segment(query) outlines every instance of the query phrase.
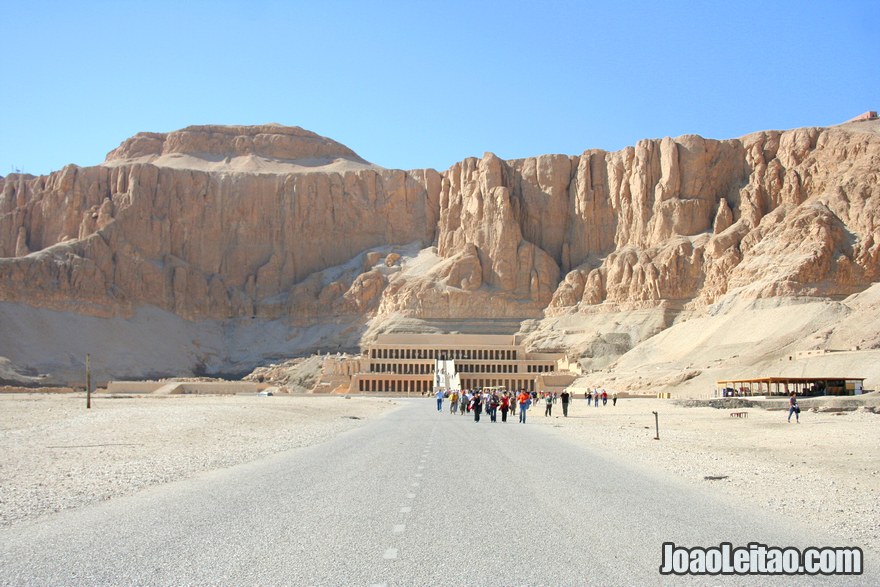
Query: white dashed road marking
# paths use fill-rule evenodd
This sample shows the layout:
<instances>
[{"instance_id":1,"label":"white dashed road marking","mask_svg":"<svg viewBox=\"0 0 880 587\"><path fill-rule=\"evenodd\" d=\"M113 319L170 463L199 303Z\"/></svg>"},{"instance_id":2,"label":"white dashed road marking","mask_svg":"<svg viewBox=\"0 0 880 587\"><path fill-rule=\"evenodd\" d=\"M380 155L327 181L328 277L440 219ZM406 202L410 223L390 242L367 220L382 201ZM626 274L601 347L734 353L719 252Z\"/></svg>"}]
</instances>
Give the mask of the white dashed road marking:
<instances>
[{"instance_id":1,"label":"white dashed road marking","mask_svg":"<svg viewBox=\"0 0 880 587\"><path fill-rule=\"evenodd\" d=\"M432 440L429 440L421 454L420 463L418 467L419 470L424 470L430 451L432 444ZM383 559L388 560L396 560L398 557L398 549L394 548L388 548L383 555ZM392 529L393 534L402 534L405 530L406 524L395 524ZM412 512L412 507L408 506L400 506L400 513L407 514ZM415 499L416 493L409 492L405 495L409 499ZM420 482L416 481L411 483L411 487L420 487ZM422 478L424 474L420 472L415 474L416 478ZM377 587L380 585L388 585L386 584L377 584L372 587Z\"/></svg>"}]
</instances>

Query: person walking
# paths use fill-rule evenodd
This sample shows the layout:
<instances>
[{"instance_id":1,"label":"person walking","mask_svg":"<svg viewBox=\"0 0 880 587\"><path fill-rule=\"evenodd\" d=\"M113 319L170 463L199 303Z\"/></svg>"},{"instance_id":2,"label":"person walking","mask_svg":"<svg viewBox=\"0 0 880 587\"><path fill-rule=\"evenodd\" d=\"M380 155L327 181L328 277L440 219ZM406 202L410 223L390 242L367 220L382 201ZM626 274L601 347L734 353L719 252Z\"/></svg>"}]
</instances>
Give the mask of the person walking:
<instances>
[{"instance_id":1,"label":"person walking","mask_svg":"<svg viewBox=\"0 0 880 587\"><path fill-rule=\"evenodd\" d=\"M507 414L510 409L511 399L508 392L504 391L500 399L500 409L502 417L502 423L506 423L507 419Z\"/></svg>"},{"instance_id":2,"label":"person walking","mask_svg":"<svg viewBox=\"0 0 880 587\"><path fill-rule=\"evenodd\" d=\"M500 404L500 399L495 390L494 389L489 397L489 409L490 421L494 423L497 422L497 411Z\"/></svg>"},{"instance_id":3,"label":"person walking","mask_svg":"<svg viewBox=\"0 0 880 587\"><path fill-rule=\"evenodd\" d=\"M444 397L444 393L443 390L438 389L436 394L437 402L437 410L439 413L442 409L442 405Z\"/></svg>"},{"instance_id":4,"label":"person walking","mask_svg":"<svg viewBox=\"0 0 880 587\"><path fill-rule=\"evenodd\" d=\"M548 393L545 397L545 405L546 403L545 412L545 417L552 416L552 412L553 400L552 395Z\"/></svg>"},{"instance_id":5,"label":"person walking","mask_svg":"<svg viewBox=\"0 0 880 587\"><path fill-rule=\"evenodd\" d=\"M603 407L607 405L608 397L607 391L603 388L601 396L602 402Z\"/></svg>"},{"instance_id":6,"label":"person walking","mask_svg":"<svg viewBox=\"0 0 880 587\"><path fill-rule=\"evenodd\" d=\"M598 388L597 388L594 393L594 407L598 407L599 405L600 396Z\"/></svg>"},{"instance_id":7,"label":"person walking","mask_svg":"<svg viewBox=\"0 0 880 587\"><path fill-rule=\"evenodd\" d=\"M474 421L478 423L480 421L480 417L482 410L483 405L482 403L483 401L480 393L475 393L471 401L471 410L474 415Z\"/></svg>"},{"instance_id":8,"label":"person walking","mask_svg":"<svg viewBox=\"0 0 880 587\"><path fill-rule=\"evenodd\" d=\"M570 399L570 395L568 391L564 390L560 395L560 400L562 405L563 415L566 418L568 414L569 403Z\"/></svg>"},{"instance_id":9,"label":"person walking","mask_svg":"<svg viewBox=\"0 0 880 587\"><path fill-rule=\"evenodd\" d=\"M526 414L531 400L531 396L525 391L521 391L521 392L517 398L519 405L519 412L520 410L519 421L521 423L526 423Z\"/></svg>"},{"instance_id":10,"label":"person walking","mask_svg":"<svg viewBox=\"0 0 880 587\"><path fill-rule=\"evenodd\" d=\"M589 392L585 392L585 397L587 400L588 408L592 402L592 397L593 395L592 390L587 391Z\"/></svg>"},{"instance_id":11,"label":"person walking","mask_svg":"<svg viewBox=\"0 0 880 587\"><path fill-rule=\"evenodd\" d=\"M616 404L618 397L618 393L615 391L612 396L612 403L613 407L617 405Z\"/></svg>"},{"instance_id":12,"label":"person walking","mask_svg":"<svg viewBox=\"0 0 880 587\"><path fill-rule=\"evenodd\" d=\"M459 402L458 399L459 392L456 390L451 393L450 398L450 414L456 414L458 407Z\"/></svg>"},{"instance_id":13,"label":"person walking","mask_svg":"<svg viewBox=\"0 0 880 587\"><path fill-rule=\"evenodd\" d=\"M788 417L788 422L790 423L791 416L794 414L796 419L796 423L799 423L799 418L800 408L797 402L796 392L791 392L789 400L790 407Z\"/></svg>"}]
</instances>

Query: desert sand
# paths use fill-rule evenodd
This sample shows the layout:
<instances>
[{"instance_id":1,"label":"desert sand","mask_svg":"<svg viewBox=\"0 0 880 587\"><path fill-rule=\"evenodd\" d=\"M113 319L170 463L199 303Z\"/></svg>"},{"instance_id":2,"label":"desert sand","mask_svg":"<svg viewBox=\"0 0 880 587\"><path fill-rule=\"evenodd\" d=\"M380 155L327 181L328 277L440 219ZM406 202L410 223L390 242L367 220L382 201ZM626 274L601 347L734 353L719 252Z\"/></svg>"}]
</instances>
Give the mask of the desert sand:
<instances>
[{"instance_id":1,"label":"desert sand","mask_svg":"<svg viewBox=\"0 0 880 587\"><path fill-rule=\"evenodd\" d=\"M131 493L147 487L191 477L199 473L252 461L284 450L316 444L366 422L394 406L388 399L370 398L279 396L141 396L112 398L102 394L92 394L92 408L87 411L84 393L48 394L0 394L0 525L7 525Z\"/></svg>"},{"instance_id":2,"label":"desert sand","mask_svg":"<svg viewBox=\"0 0 880 587\"><path fill-rule=\"evenodd\" d=\"M92 409L86 411L84 394L0 394L0 525L10 526L67 509L136 492L143 488L193 476L201 472L253 461L276 452L326 441L336 434L364 424L395 407L396 399L329 396L143 396L112 398L96 393ZM531 410L528 426L550 426L553 433L652 474L671 475L697 487L708 488L735 502L771 509L849 540L851 545L880 552L880 434L880 396L876 392L855 398L826 398L803 400L800 424L786 422L785 399L765 402L761 407L727 408L695 407L673 400L621 398L616 406L587 407L582 395L576 398L566 419L558 403L551 418L543 416L543 406ZM659 418L660 440L655 440L655 410ZM746 412L747 418L730 417L732 411ZM433 399L424 399L426 409L433 408Z\"/></svg>"},{"instance_id":3,"label":"desert sand","mask_svg":"<svg viewBox=\"0 0 880 587\"><path fill-rule=\"evenodd\" d=\"M612 457L650 471L672 475L694 486L708 488L733 501L772 510L822 530L830 531L855 546L880 551L880 434L880 396L877 392L858 397L801 399L800 423L788 422L787 398L757 402L761 407L716 408L687 406L708 402L621 398L613 408L610 398L606 406L588 407L582 395L575 399L567 418L562 418L559 403L553 408L553 417L543 417L543 405L531 413L530 423L551 425L564 434ZM656 440L655 410L659 424L659 440ZM731 417L733 412L746 412L746 417Z\"/></svg>"},{"instance_id":4,"label":"desert sand","mask_svg":"<svg viewBox=\"0 0 880 587\"><path fill-rule=\"evenodd\" d=\"M336 157L284 159L246 155L234 157L221 157L197 156L179 153L173 153L160 156L151 156L106 162L105 166L113 167L138 163L173 169L211 172L269 174L298 173L340 173L353 172L368 169L381 171L382 167L352 158Z\"/></svg>"}]
</instances>

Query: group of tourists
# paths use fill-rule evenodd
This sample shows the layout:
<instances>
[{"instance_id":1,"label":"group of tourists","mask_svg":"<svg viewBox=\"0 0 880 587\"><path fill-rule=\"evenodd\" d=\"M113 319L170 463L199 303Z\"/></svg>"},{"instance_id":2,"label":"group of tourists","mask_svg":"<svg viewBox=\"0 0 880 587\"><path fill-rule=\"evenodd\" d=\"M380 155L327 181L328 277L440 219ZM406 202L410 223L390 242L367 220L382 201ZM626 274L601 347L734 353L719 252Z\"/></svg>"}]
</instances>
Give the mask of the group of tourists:
<instances>
[{"instance_id":1,"label":"group of tourists","mask_svg":"<svg viewBox=\"0 0 880 587\"><path fill-rule=\"evenodd\" d=\"M601 400L602 406L606 406L609 398L608 392L604 389L600 391L597 387L595 390L589 390L584 393L584 397L587 401L588 406L592 403L595 407L599 407L600 398ZM616 406L618 395L615 391L610 397L612 401L612 406Z\"/></svg>"},{"instance_id":2,"label":"group of tourists","mask_svg":"<svg viewBox=\"0 0 880 587\"><path fill-rule=\"evenodd\" d=\"M532 406L543 404L545 408L544 417L552 416L552 408L558 402L562 405L563 416L567 417L572 397L568 390L560 393L538 392L530 392L523 390L516 392L491 388L493 389L455 390L448 392L441 390L436 391L437 405L437 410L442 411L443 400L448 398L450 414L472 414L475 422L479 422L484 411L489 417L491 422L498 422L497 415L501 412L501 422L507 422L508 412L515 417L519 410L519 423L525 423L528 411Z\"/></svg>"},{"instance_id":3,"label":"group of tourists","mask_svg":"<svg viewBox=\"0 0 880 587\"><path fill-rule=\"evenodd\" d=\"M545 417L551 417L553 406L560 402L564 417L568 416L569 407L574 397L566 390L560 393L542 392L520 390L516 392L494 388L470 390L472 389L450 391L438 390L436 394L438 412L442 411L444 399L449 399L449 410L451 414L472 414L476 423L484 412L489 416L491 422L497 422L497 414L501 411L501 422L507 422L508 413L516 416L519 409L519 423L525 423L528 410L537 405L543 404ZM596 389L583 392L588 404L598 408L601 400L602 406L606 406L610 397L612 406L616 406L618 395L616 391L609 396L606 390Z\"/></svg>"}]
</instances>

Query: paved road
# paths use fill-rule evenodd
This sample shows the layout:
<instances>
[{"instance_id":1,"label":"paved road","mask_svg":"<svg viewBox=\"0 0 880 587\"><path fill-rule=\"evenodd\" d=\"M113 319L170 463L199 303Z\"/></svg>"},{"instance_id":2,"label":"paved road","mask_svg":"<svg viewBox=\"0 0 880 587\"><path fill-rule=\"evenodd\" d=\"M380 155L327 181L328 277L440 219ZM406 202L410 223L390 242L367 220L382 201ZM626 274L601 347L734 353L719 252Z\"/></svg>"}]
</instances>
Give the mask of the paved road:
<instances>
[{"instance_id":1,"label":"paved road","mask_svg":"<svg viewBox=\"0 0 880 587\"><path fill-rule=\"evenodd\" d=\"M0 531L0 585L635 585L778 584L879 585L877 574L854 577L662 577L658 572L662 542L712 546L726 540L739 547L755 540L772 546L843 545L760 511L742 511L707 493L695 492L667 478L617 464L566 439L552 426L492 423L436 411L434 400L403 400L403 407L364 427L317 446L295 450L257 462L212 473ZM869 572L876 573L876 560L867 559Z\"/></svg>"}]
</instances>

